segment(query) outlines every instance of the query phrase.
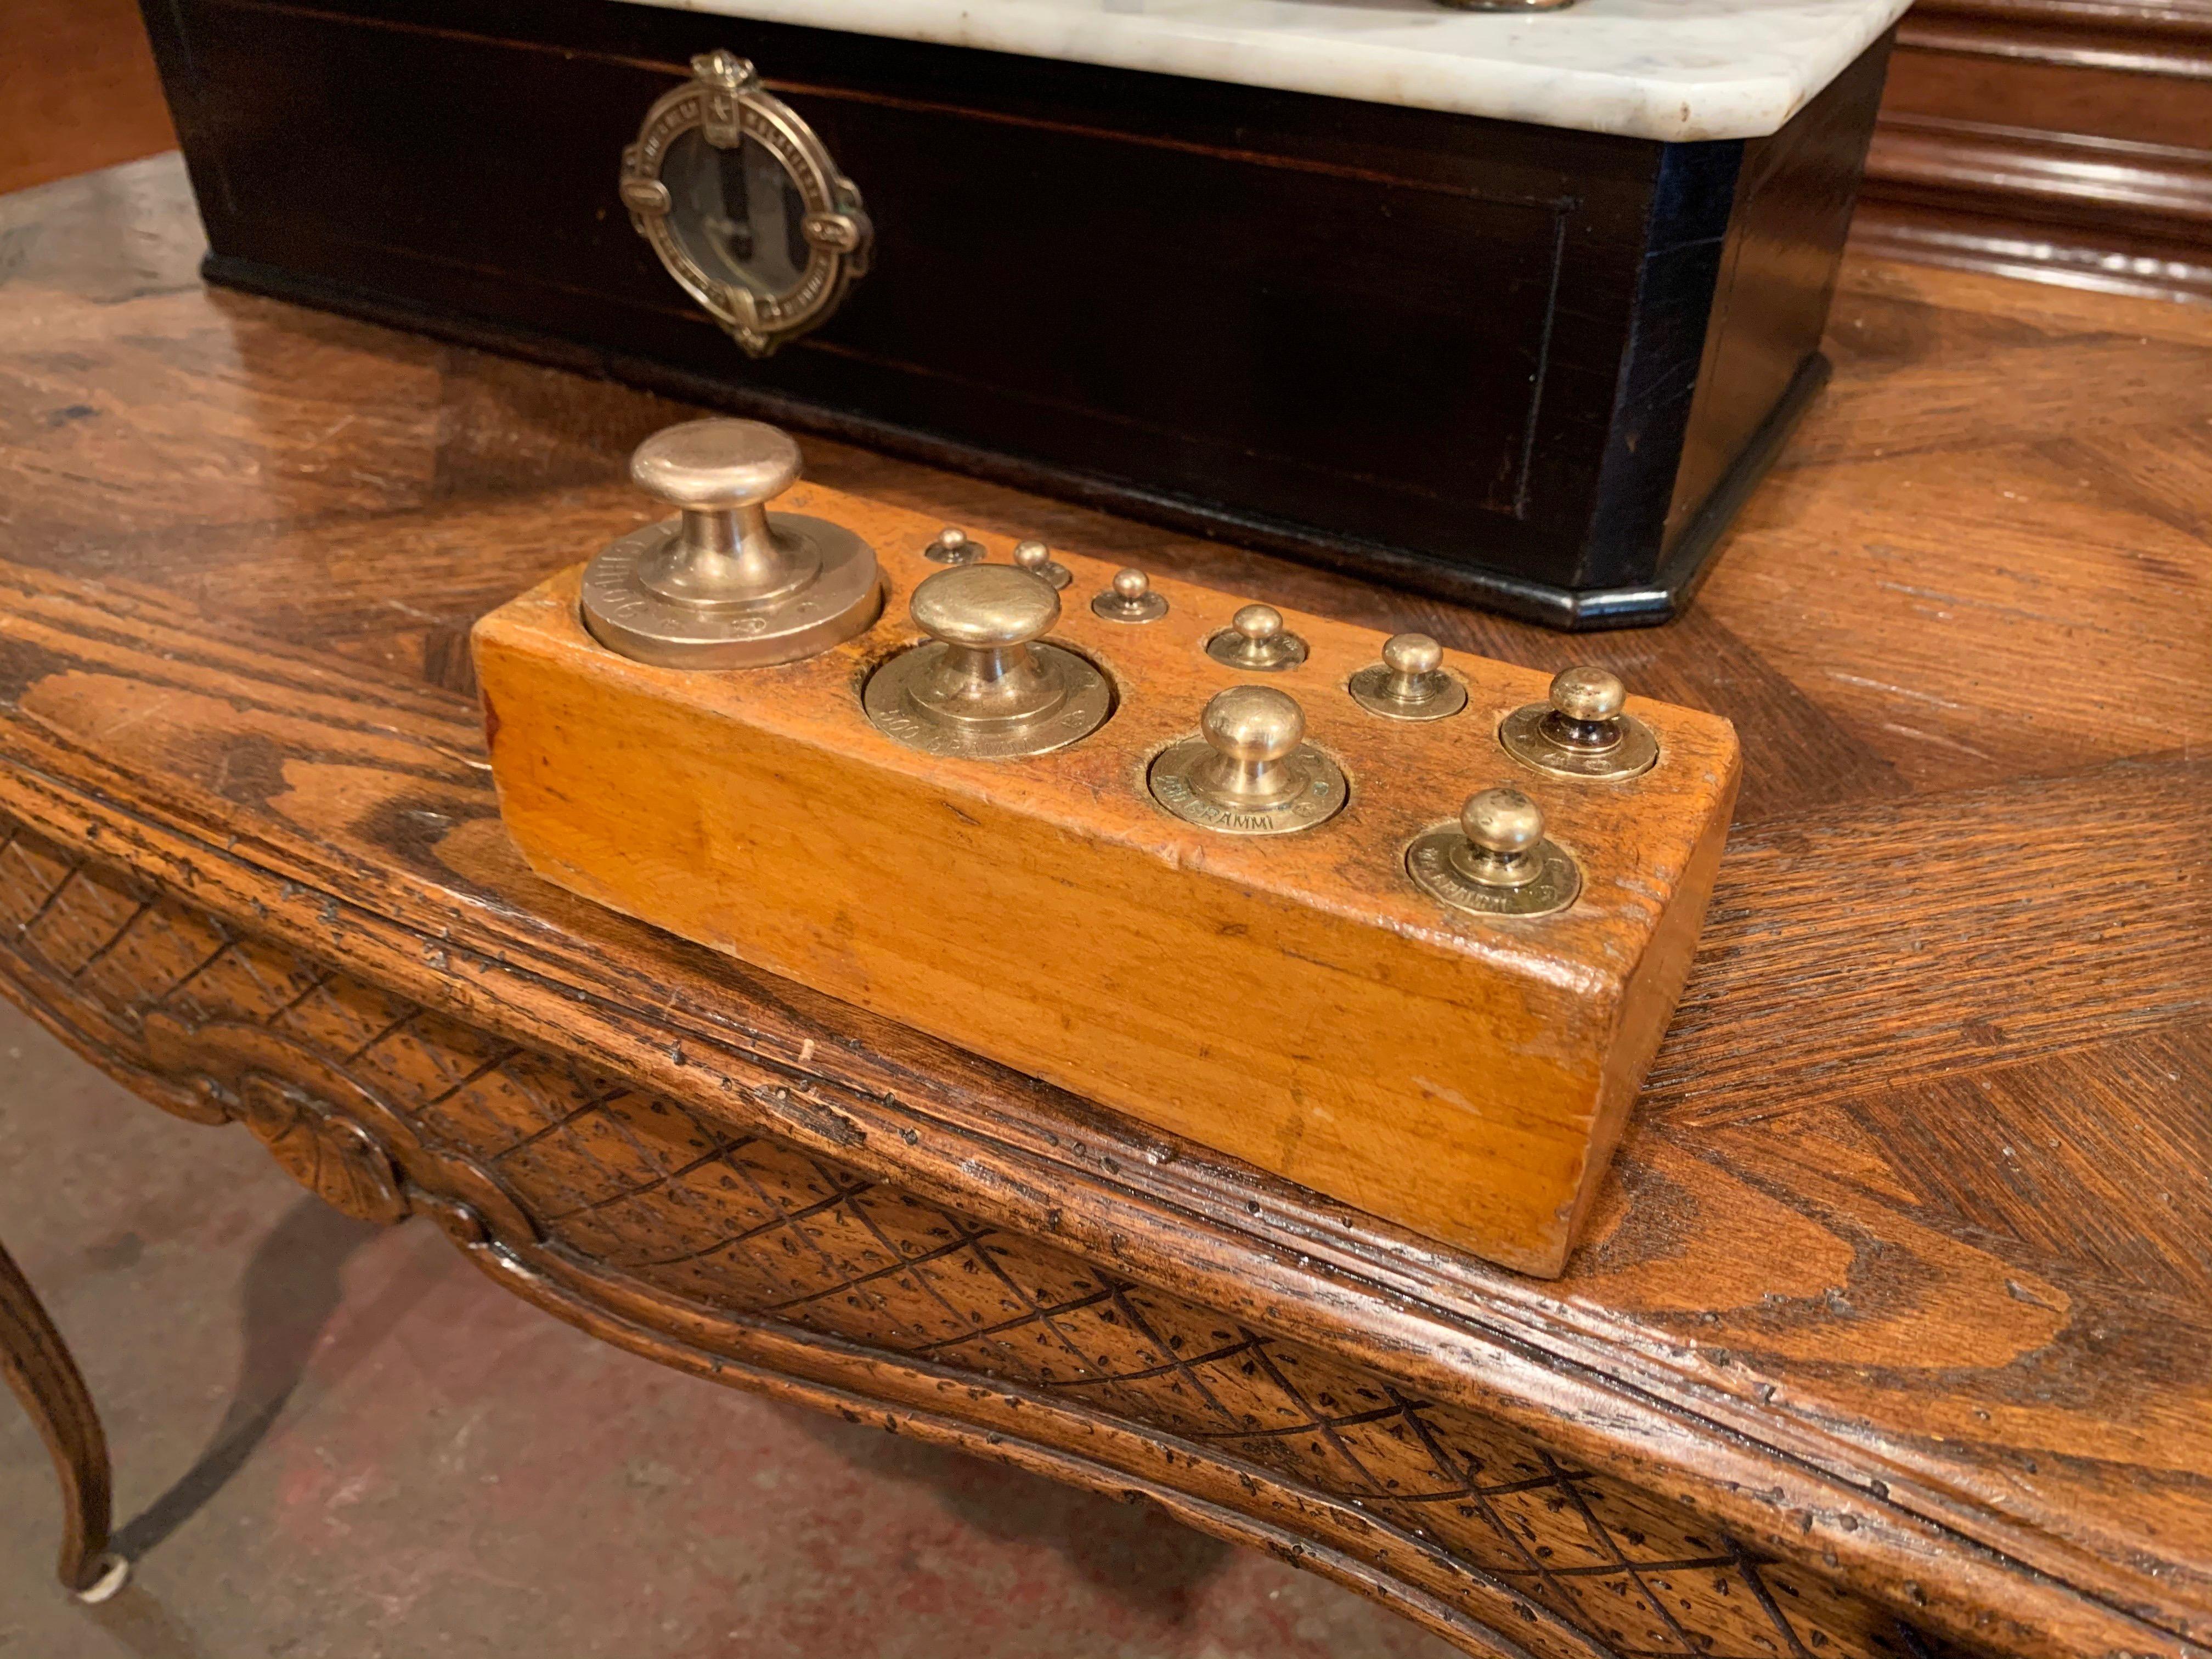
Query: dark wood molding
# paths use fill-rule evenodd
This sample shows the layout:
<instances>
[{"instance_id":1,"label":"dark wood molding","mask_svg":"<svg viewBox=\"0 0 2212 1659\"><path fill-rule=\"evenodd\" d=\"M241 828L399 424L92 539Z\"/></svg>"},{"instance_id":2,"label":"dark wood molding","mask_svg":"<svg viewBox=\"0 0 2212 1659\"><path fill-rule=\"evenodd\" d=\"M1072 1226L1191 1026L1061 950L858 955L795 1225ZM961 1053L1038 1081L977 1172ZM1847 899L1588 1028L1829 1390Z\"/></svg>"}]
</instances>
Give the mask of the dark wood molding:
<instances>
[{"instance_id":1,"label":"dark wood molding","mask_svg":"<svg viewBox=\"0 0 2212 1659\"><path fill-rule=\"evenodd\" d=\"M2097 137L2057 133L1929 116L1899 116L1885 121L1874 146L1887 200L1935 206L1972 205L1988 212L2009 207L2024 217L2063 224L2087 220L2142 234L2203 239L2212 246L2212 151Z\"/></svg>"},{"instance_id":2,"label":"dark wood molding","mask_svg":"<svg viewBox=\"0 0 2212 1659\"><path fill-rule=\"evenodd\" d=\"M2212 303L2212 248L2182 242L2045 224L2021 219L1887 203L1863 214L1854 230L1855 245L1871 256L2146 298Z\"/></svg>"},{"instance_id":3,"label":"dark wood molding","mask_svg":"<svg viewBox=\"0 0 2212 1659\"><path fill-rule=\"evenodd\" d=\"M1917 52L1938 52L2080 69L2103 69L2193 79L2212 78L2212 20L2148 13L2134 16L2111 14L2093 17L2043 15L2042 9L2015 4L2001 9L1954 4L1931 5L1923 0L1899 28L1899 46Z\"/></svg>"},{"instance_id":4,"label":"dark wood molding","mask_svg":"<svg viewBox=\"0 0 2212 1659\"><path fill-rule=\"evenodd\" d=\"M2125 4L2092 0L1923 0L1900 25L1888 89L1869 158L1856 232L1862 246L1895 257L2129 293L2199 301L2212 294L2212 5L2196 0Z\"/></svg>"},{"instance_id":5,"label":"dark wood molding","mask_svg":"<svg viewBox=\"0 0 2212 1659\"><path fill-rule=\"evenodd\" d=\"M1986 20L1992 22L2061 27L2118 27L2141 33L2212 37L2212 3L2205 0L1924 0L1909 15L1906 29L1941 19Z\"/></svg>"}]
</instances>

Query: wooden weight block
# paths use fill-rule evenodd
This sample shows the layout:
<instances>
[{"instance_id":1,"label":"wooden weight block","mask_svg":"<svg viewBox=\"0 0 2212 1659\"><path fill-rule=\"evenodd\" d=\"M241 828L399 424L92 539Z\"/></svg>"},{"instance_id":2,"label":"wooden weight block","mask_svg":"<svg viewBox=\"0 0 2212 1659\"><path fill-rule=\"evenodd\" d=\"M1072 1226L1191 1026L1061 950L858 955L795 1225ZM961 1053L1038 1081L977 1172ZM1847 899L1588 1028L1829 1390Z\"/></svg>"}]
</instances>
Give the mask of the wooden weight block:
<instances>
[{"instance_id":1,"label":"wooden weight block","mask_svg":"<svg viewBox=\"0 0 2212 1659\"><path fill-rule=\"evenodd\" d=\"M647 665L600 646L579 620L580 569L561 574L483 619L474 641L503 820L537 872L599 902L931 1033L1446 1243L1535 1274L1559 1273L1683 984L1725 838L1739 771L1735 731L1719 717L1633 698L1627 708L1657 735L1657 764L1630 781L1567 781L1522 764L1500 746L1500 721L1547 695L1543 674L1455 652L1443 663L1469 693L1462 713L1423 724L1384 720L1352 700L1350 677L1377 660L1383 636L1312 615L1285 614L1310 653L1298 667L1263 677L1224 666L1204 649L1240 602L1188 583L1160 581L1165 617L1140 625L1103 620L1088 602L1110 585L1112 566L1055 549L1073 575L1051 638L1104 671L1115 703L1103 726L1068 749L1013 761L932 756L900 744L869 723L860 693L873 672L921 638L908 613L936 524L884 503L802 484L776 503L855 532L877 549L888 593L880 619L854 638L787 665L708 672ZM1317 828L1268 837L1221 835L1170 815L1147 791L1147 767L1224 687L1256 682L1297 697L1312 742L1346 774L1349 803ZM1469 791L1504 783L1524 790L1582 873L1573 904L1545 917L1478 917L1446 908L1409 878L1405 857L1416 836L1451 824Z\"/></svg>"}]
</instances>

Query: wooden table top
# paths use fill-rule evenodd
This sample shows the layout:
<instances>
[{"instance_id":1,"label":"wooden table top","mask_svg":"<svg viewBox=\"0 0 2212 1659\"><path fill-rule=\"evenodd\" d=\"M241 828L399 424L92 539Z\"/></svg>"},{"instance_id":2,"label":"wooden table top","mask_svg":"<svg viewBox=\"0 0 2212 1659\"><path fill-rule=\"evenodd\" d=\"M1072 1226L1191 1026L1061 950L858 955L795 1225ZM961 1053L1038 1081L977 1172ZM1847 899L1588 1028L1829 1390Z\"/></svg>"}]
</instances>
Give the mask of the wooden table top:
<instances>
[{"instance_id":1,"label":"wooden table top","mask_svg":"<svg viewBox=\"0 0 2212 1659\"><path fill-rule=\"evenodd\" d=\"M1113 1127L1061 1150L1071 1186L1053 1224L1119 1245L1115 1204L1199 1215L1210 1243L1186 1270L1262 1319L1389 1351L1682 1499L1966 1643L2025 1652L2197 1652L2212 1641L2212 311L1861 261L1848 265L1829 334L1837 376L1726 544L1691 615L1662 629L1570 639L825 442L805 441L810 476L1002 536L1021 535L1545 669L1594 660L1650 695L1726 714L1744 742L1743 797L1698 965L1585 1243L1561 1281L1533 1281L1341 1217L1198 1158L1158 1171L1116 1163ZM201 286L198 230L179 165L161 158L0 201L0 804L178 883L369 961L392 923L427 941L404 971L459 1006L496 1000L635 1074L663 1080L714 1044L774 1048L1013 1141L1085 1109L988 1065L594 910L528 876L491 817L465 647L474 617L651 515L623 477L627 450L685 409L596 380ZM175 851L180 827L272 874L269 892L239 897Z\"/></svg>"}]
</instances>

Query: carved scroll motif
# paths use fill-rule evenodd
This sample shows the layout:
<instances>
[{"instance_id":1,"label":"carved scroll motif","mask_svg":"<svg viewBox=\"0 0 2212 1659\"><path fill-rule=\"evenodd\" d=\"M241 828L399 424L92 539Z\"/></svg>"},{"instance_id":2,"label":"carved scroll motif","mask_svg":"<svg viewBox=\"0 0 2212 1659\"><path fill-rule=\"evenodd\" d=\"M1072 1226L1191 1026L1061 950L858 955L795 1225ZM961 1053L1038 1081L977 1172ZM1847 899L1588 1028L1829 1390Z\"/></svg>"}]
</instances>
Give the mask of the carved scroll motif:
<instances>
[{"instance_id":1,"label":"carved scroll motif","mask_svg":"<svg viewBox=\"0 0 2212 1659\"><path fill-rule=\"evenodd\" d=\"M267 1076L249 1077L241 1093L239 1116L290 1175L333 1207L359 1220L385 1224L396 1223L410 1212L398 1170L388 1152L368 1132L313 1097Z\"/></svg>"}]
</instances>

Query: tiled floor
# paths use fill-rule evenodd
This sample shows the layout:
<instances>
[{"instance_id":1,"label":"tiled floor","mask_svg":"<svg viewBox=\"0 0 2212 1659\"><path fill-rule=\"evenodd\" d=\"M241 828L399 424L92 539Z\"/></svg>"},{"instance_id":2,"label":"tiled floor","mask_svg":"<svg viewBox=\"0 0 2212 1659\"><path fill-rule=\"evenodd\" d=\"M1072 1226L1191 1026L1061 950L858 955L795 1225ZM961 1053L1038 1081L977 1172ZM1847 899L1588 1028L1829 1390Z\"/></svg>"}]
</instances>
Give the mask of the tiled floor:
<instances>
[{"instance_id":1,"label":"tiled floor","mask_svg":"<svg viewBox=\"0 0 2212 1659\"><path fill-rule=\"evenodd\" d=\"M108 1423L125 1545L142 1558L130 1589L100 1608L77 1607L51 1580L57 1516L49 1468L37 1437L0 1390L0 1656L9 1659L432 1658L449 1655L641 1659L1443 1659L1445 1646L1347 1593L1264 1557L1191 1533L1159 1514L673 1374L589 1340L495 1289L423 1223L381 1232L346 1221L301 1194L244 1133L191 1127L137 1101L0 1005L0 1233L70 1340Z\"/></svg>"}]
</instances>

